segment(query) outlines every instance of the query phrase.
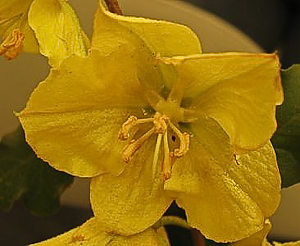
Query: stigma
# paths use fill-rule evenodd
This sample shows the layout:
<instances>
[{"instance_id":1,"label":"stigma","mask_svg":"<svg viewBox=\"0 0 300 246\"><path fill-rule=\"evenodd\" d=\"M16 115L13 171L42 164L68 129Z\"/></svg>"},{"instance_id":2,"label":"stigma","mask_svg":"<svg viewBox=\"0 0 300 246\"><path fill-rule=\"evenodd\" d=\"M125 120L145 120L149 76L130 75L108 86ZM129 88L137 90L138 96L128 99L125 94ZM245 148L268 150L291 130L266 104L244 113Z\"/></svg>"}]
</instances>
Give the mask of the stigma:
<instances>
[{"instance_id":1,"label":"stigma","mask_svg":"<svg viewBox=\"0 0 300 246\"><path fill-rule=\"evenodd\" d=\"M127 146L123 150L122 154L122 158L124 162L129 163L135 154L140 148L152 135L157 134L157 139L154 153L153 162L153 166L156 166L159 160L159 154L162 148L163 154L162 168L161 168L164 180L170 179L172 171L172 167L176 158L182 157L187 153L189 149L189 144L190 136L187 132L182 132L171 122L171 118L158 112L156 112L152 118L139 119L134 116L130 116L123 124L119 132L118 136L119 140L128 140L128 139L133 128L135 128L147 123L152 123L153 125L150 129L146 131L143 135L136 139L131 140ZM179 146L171 150L169 146L168 129L169 129L178 137L179 141Z\"/></svg>"}]
</instances>

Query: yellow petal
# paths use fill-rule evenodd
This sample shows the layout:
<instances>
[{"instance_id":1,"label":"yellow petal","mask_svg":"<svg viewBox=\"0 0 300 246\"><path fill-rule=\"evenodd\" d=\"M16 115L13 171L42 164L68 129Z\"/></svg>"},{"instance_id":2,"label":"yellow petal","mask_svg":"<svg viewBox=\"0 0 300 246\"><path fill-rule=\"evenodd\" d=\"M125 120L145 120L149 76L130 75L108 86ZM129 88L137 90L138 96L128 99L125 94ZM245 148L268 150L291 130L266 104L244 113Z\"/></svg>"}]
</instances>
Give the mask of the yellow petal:
<instances>
[{"instance_id":1,"label":"yellow petal","mask_svg":"<svg viewBox=\"0 0 300 246\"><path fill-rule=\"evenodd\" d=\"M138 234L130 236L121 236L115 237L109 245L110 246L157 246L164 246L159 243L159 238L158 240L159 235L152 229L150 228Z\"/></svg>"},{"instance_id":2,"label":"yellow petal","mask_svg":"<svg viewBox=\"0 0 300 246\"><path fill-rule=\"evenodd\" d=\"M230 169L227 171L230 176L239 186L244 191L257 203L265 217L265 218L269 218L276 210L279 204L281 196L280 194L281 188L281 179L276 160L276 155L271 143L269 142L264 146L256 151L252 151L236 156L236 165L232 165Z\"/></svg>"},{"instance_id":3,"label":"yellow petal","mask_svg":"<svg viewBox=\"0 0 300 246\"><path fill-rule=\"evenodd\" d=\"M264 228L260 231L249 237L234 243L230 244L232 246L271 246L271 245L267 240L268 233L270 232L271 228L271 224L269 220L266 220L264 226Z\"/></svg>"},{"instance_id":4,"label":"yellow petal","mask_svg":"<svg viewBox=\"0 0 300 246\"><path fill-rule=\"evenodd\" d=\"M176 160L172 170L172 174L170 179L165 182L165 189L184 193L197 194L203 190L202 184L204 177L215 174L209 172L212 170L203 167L201 166L207 163L212 163L212 165L219 165L226 170L229 168L233 154L233 150L230 144L230 140L227 134L215 120L211 118L199 115L199 119L184 130L191 133L190 148L186 155Z\"/></svg>"},{"instance_id":5,"label":"yellow petal","mask_svg":"<svg viewBox=\"0 0 300 246\"><path fill-rule=\"evenodd\" d=\"M29 11L29 25L34 30L40 46L40 52L44 55L49 58L50 65L54 67L59 65L60 61L72 54L76 54L80 56L86 56L86 50L84 38L78 19L72 8L66 0L34 0Z\"/></svg>"},{"instance_id":6,"label":"yellow petal","mask_svg":"<svg viewBox=\"0 0 300 246\"><path fill-rule=\"evenodd\" d=\"M132 159L127 165L123 173L117 177L110 174L105 174L92 178L91 185L91 201L93 210L96 217L105 227L107 231L112 231L124 235L131 235L142 231L151 226L158 221L171 203L173 199L166 197L163 187L163 178L160 165L153 165L153 153L154 153L156 137L152 136L149 140L145 142Z\"/></svg>"},{"instance_id":7,"label":"yellow petal","mask_svg":"<svg viewBox=\"0 0 300 246\"><path fill-rule=\"evenodd\" d=\"M236 192L232 192L236 188L234 182L227 177L221 177L217 177L218 181L213 178L211 182L207 183L206 191L198 195L199 196L193 195L183 194L176 200L178 205L186 211L188 223L193 227L201 231L202 234L207 238L215 241L224 243L243 239L262 229L262 226L264 218L259 210L258 206L251 200L248 195L241 190L236 190ZM223 191L218 191L219 188ZM211 170L216 172L218 170Z\"/></svg>"},{"instance_id":8,"label":"yellow petal","mask_svg":"<svg viewBox=\"0 0 300 246\"><path fill-rule=\"evenodd\" d=\"M218 242L222 242L235 241L250 235L260 230L264 220L263 215L258 206L235 182L226 171L231 165L233 157L232 151L231 156L225 153L230 153L229 137L215 121L209 118L205 119L199 119L199 125L190 128L193 135L190 142L190 149L183 158L176 160L172 170L172 175L165 185L165 189L171 191L173 196L177 197L176 201L186 212L188 221L191 226L199 229L205 237Z\"/></svg>"},{"instance_id":9,"label":"yellow petal","mask_svg":"<svg viewBox=\"0 0 300 246\"><path fill-rule=\"evenodd\" d=\"M39 243L33 244L30 246L60 246L64 245L85 246L103 246L110 245L138 246L142 245L147 246L158 246L157 236L156 232L152 229L148 229L142 233L134 235L127 237L123 237L118 235L107 233L104 230L103 226L98 222L96 218L91 218L86 222L82 225L63 234L58 236Z\"/></svg>"},{"instance_id":10,"label":"yellow petal","mask_svg":"<svg viewBox=\"0 0 300 246\"><path fill-rule=\"evenodd\" d=\"M237 242L230 244L232 246L300 246L300 239L299 241L283 243L273 242L272 243L268 242L267 237L271 229L271 224L269 220L266 220L265 223L264 228L260 231L249 237Z\"/></svg>"},{"instance_id":11,"label":"yellow petal","mask_svg":"<svg viewBox=\"0 0 300 246\"><path fill-rule=\"evenodd\" d=\"M59 69L53 69L47 79L39 84L31 96L25 109L18 115L25 131L27 140L36 152L38 156L47 161L56 168L78 176L93 176L107 171L118 174L124 169L124 163L121 159L121 153L125 143L118 140L118 133L122 125L130 115L142 116L141 108L147 103L143 100L141 88L137 80L134 68L126 54L121 52L105 57L101 56L97 51L93 51L88 58L73 56L64 61ZM121 63L122 58L127 62Z\"/></svg>"},{"instance_id":12,"label":"yellow petal","mask_svg":"<svg viewBox=\"0 0 300 246\"><path fill-rule=\"evenodd\" d=\"M39 45L36 37L34 33L34 32L29 25L28 20L28 14L21 19L20 28L21 26L21 31L24 32L25 36L23 48L23 51L33 53L39 53Z\"/></svg>"},{"instance_id":13,"label":"yellow petal","mask_svg":"<svg viewBox=\"0 0 300 246\"><path fill-rule=\"evenodd\" d=\"M39 243L32 244L32 246L53 246L70 245L68 244L75 245L108 245L113 238L113 236L108 234L104 231L102 225L97 222L96 218L93 217L80 226L69 231L65 233L55 237Z\"/></svg>"},{"instance_id":14,"label":"yellow petal","mask_svg":"<svg viewBox=\"0 0 300 246\"><path fill-rule=\"evenodd\" d=\"M194 135L190 143L190 151L182 158L177 160L173 166L171 179L165 183L165 189L171 191L173 196L178 196L177 203L186 210L188 221L192 226L198 229L208 238L221 242L236 241L249 236L262 229L265 217L270 216L276 209L279 203L280 197L280 178L276 162L275 152L269 143L262 148L256 151L251 151L242 155L234 156L233 152L228 151L230 145L228 136L216 125L206 123L202 118L203 123L201 132L197 126L191 127L191 131ZM225 152L231 153L231 155L222 154ZM205 130L205 124L209 125ZM209 134L211 138L206 138Z\"/></svg>"},{"instance_id":15,"label":"yellow petal","mask_svg":"<svg viewBox=\"0 0 300 246\"><path fill-rule=\"evenodd\" d=\"M239 240L248 236L262 229L262 226L264 219L263 215L258 206L243 190L238 188L236 183L228 175L224 174L222 170L216 166L212 166L209 170L206 166L205 172L202 176L202 183L203 191L196 194L191 195L187 193L178 194L177 204L186 211L188 223L193 227L198 229L206 238L211 239L217 242L227 242ZM205 173L207 177L205 179Z\"/></svg>"},{"instance_id":16,"label":"yellow petal","mask_svg":"<svg viewBox=\"0 0 300 246\"><path fill-rule=\"evenodd\" d=\"M201 45L196 35L192 30L185 26L171 22L154 20L150 19L124 16L111 13L103 8L100 0L98 9L95 18L92 45L95 48L109 52L125 42L134 45L139 39L148 47L151 52L159 53L163 56L167 56L184 55L201 53ZM112 29L111 27L118 27Z\"/></svg>"},{"instance_id":17,"label":"yellow petal","mask_svg":"<svg viewBox=\"0 0 300 246\"><path fill-rule=\"evenodd\" d=\"M167 86L171 88L176 79L176 72L173 68L165 66L164 64L157 64L155 56L159 54L166 56L185 55L201 53L201 48L200 43L195 33L185 26L169 22L153 20L142 18L130 17L113 14L105 10L100 1L99 6L95 18L92 42L92 47L98 49L106 55L122 46L128 47L132 54L136 56L138 69L138 75L141 83L147 87L159 93Z\"/></svg>"},{"instance_id":18,"label":"yellow petal","mask_svg":"<svg viewBox=\"0 0 300 246\"><path fill-rule=\"evenodd\" d=\"M222 53L224 54L208 54L174 58L168 59L162 59L163 62L173 64L177 69L180 75L180 80L183 85L184 97L190 101L192 100L191 107L204 113L218 121L230 136L233 145L238 149L254 149L263 145L270 139L276 128L275 111L275 105L282 101L282 90L279 77L280 67L278 57L274 54Z\"/></svg>"}]
</instances>

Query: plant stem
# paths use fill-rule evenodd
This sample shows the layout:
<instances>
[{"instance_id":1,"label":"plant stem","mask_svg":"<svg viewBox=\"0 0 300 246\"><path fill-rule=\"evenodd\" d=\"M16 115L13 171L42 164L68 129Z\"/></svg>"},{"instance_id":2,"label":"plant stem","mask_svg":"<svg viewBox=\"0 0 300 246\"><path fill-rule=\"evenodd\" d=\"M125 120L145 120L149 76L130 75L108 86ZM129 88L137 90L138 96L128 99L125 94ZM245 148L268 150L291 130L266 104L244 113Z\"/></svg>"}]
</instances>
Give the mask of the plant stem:
<instances>
[{"instance_id":1,"label":"plant stem","mask_svg":"<svg viewBox=\"0 0 300 246\"><path fill-rule=\"evenodd\" d=\"M122 11L118 3L118 0L105 0L105 2L107 6L109 11L116 14L121 15L123 15Z\"/></svg>"},{"instance_id":2,"label":"plant stem","mask_svg":"<svg viewBox=\"0 0 300 246\"><path fill-rule=\"evenodd\" d=\"M153 228L156 230L161 227L164 226L169 225L173 225L181 227L187 229L191 229L191 228L187 222L183 219L179 217L175 216L163 216L160 220L153 225Z\"/></svg>"}]
</instances>

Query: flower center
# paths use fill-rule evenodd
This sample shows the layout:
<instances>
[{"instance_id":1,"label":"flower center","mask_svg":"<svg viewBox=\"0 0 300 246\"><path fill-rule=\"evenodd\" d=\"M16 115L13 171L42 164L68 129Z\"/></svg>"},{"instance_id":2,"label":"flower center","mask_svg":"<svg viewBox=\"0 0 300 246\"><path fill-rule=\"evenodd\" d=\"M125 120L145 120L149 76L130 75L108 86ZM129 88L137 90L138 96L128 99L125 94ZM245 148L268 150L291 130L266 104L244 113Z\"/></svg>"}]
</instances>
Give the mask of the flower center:
<instances>
[{"instance_id":1,"label":"flower center","mask_svg":"<svg viewBox=\"0 0 300 246\"><path fill-rule=\"evenodd\" d=\"M126 140L130 137L130 133L131 129L139 125L147 123L153 123L153 127L137 139L133 139L124 149L122 154L122 158L127 164L132 159L133 155L137 152L144 142L148 140L153 134L158 134L157 138L153 161L153 166L156 166L158 161L160 149L163 141L163 155L162 172L165 180L171 177L172 166L175 160L175 158L179 158L185 155L189 149L189 134L185 132L183 133L172 123L169 117L158 112L156 112L152 118L139 119L134 116L130 116L124 124L119 132L118 138L121 140ZM175 134L179 140L179 147L174 149L173 151L170 151L169 145L168 134L168 126Z\"/></svg>"}]
</instances>

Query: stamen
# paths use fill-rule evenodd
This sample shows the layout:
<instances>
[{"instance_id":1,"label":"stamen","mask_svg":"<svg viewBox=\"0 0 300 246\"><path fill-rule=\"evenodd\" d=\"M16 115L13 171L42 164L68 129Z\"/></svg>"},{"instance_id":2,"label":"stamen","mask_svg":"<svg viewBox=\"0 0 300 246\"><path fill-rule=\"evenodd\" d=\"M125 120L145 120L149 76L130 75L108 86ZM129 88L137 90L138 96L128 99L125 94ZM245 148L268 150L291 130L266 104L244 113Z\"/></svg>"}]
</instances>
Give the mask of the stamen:
<instances>
[{"instance_id":1,"label":"stamen","mask_svg":"<svg viewBox=\"0 0 300 246\"><path fill-rule=\"evenodd\" d=\"M189 134L185 132L183 134L169 119L168 123L171 128L178 137L179 137L180 143L179 149L175 149L174 152L174 156L179 157L181 157L186 154L189 149Z\"/></svg>"},{"instance_id":2,"label":"stamen","mask_svg":"<svg viewBox=\"0 0 300 246\"><path fill-rule=\"evenodd\" d=\"M162 172L164 180L168 180L171 176L173 163L174 163L175 159L181 157L186 154L189 149L189 141L190 135L185 132L183 133L171 122L169 117L158 112L151 118L141 119L131 115L123 125L119 133L119 140L125 140L129 138L131 128L139 124L148 123L152 122L154 126L142 136L136 140L132 140L124 149L122 155L123 162L129 163L136 152L137 152L144 142L150 138L152 134L158 134L153 158L152 173L154 176L158 169L159 156L162 140L164 151L163 155L162 168ZM170 152L168 134L168 124L173 132L178 136L180 144L178 149L177 147L173 152Z\"/></svg>"},{"instance_id":3,"label":"stamen","mask_svg":"<svg viewBox=\"0 0 300 246\"><path fill-rule=\"evenodd\" d=\"M7 60L10 60L17 57L20 52L22 51L23 45L23 41L25 37L24 33L21 32L20 29L17 28L12 31L2 43L0 46L0 55L4 55Z\"/></svg>"},{"instance_id":4,"label":"stamen","mask_svg":"<svg viewBox=\"0 0 300 246\"><path fill-rule=\"evenodd\" d=\"M155 121L154 120L154 118L138 119L138 118L134 116L130 116L125 123L124 122L120 131L119 130L118 138L121 140L127 140L129 137L130 136L129 131L135 126L139 124L147 123Z\"/></svg>"},{"instance_id":5,"label":"stamen","mask_svg":"<svg viewBox=\"0 0 300 246\"><path fill-rule=\"evenodd\" d=\"M155 131L155 127L153 127L138 139L136 140L132 140L130 144L127 146L125 148L122 154L122 158L124 161L124 162L128 163L136 152L142 145L146 140L148 140Z\"/></svg>"},{"instance_id":6,"label":"stamen","mask_svg":"<svg viewBox=\"0 0 300 246\"><path fill-rule=\"evenodd\" d=\"M167 131L166 131L163 136L164 138L164 157L162 169L163 175L165 180L169 179L171 176L171 168L172 170L170 159L170 154L168 142L168 138Z\"/></svg>"}]
</instances>

